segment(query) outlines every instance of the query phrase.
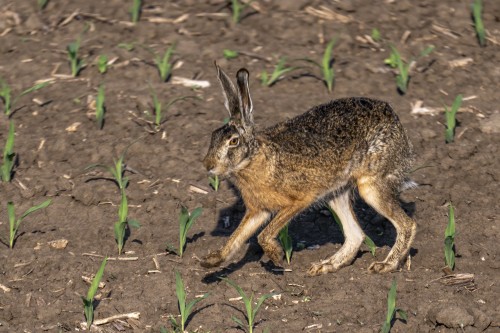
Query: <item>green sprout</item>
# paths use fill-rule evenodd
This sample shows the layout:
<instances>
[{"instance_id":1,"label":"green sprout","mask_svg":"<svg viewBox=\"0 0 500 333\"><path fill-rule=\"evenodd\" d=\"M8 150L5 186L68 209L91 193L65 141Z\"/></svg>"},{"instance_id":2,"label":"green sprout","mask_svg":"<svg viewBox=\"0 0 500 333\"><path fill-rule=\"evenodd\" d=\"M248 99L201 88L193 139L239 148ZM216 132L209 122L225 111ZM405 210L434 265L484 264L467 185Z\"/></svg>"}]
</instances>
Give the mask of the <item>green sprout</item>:
<instances>
[{"instance_id":1,"label":"green sprout","mask_svg":"<svg viewBox=\"0 0 500 333\"><path fill-rule=\"evenodd\" d=\"M44 10L47 5L49 1L50 0L37 0L37 3L39 10Z\"/></svg>"},{"instance_id":2,"label":"green sprout","mask_svg":"<svg viewBox=\"0 0 500 333\"><path fill-rule=\"evenodd\" d=\"M201 99L197 96L190 95L178 97L168 101L166 105L164 111L162 108L162 104L152 86L150 85L151 96L153 100L154 118L155 118L154 122L156 133L160 130L161 126L166 120L163 113L167 111L176 103L180 101L192 98L193 99Z\"/></svg>"},{"instance_id":3,"label":"green sprout","mask_svg":"<svg viewBox=\"0 0 500 333\"><path fill-rule=\"evenodd\" d=\"M288 67L285 65L286 59L284 57L279 60L272 73L270 77L265 69L261 74L261 82L263 86L267 86L267 87L271 86L279 80L282 79L283 75L287 73L288 72L298 69L297 67Z\"/></svg>"},{"instance_id":4,"label":"green sprout","mask_svg":"<svg viewBox=\"0 0 500 333\"><path fill-rule=\"evenodd\" d=\"M412 64L417 59L412 59L407 63L402 59L400 54L398 50L391 44L391 53L389 57L383 62L393 68L398 68L398 73L396 77L397 88L401 94L405 94L407 92L410 75L410 68ZM434 46L429 46L422 52L418 58L426 56L434 50Z\"/></svg>"},{"instance_id":5,"label":"green sprout","mask_svg":"<svg viewBox=\"0 0 500 333\"><path fill-rule=\"evenodd\" d=\"M118 247L118 253L121 255L127 230L127 227L133 227L137 228L141 226L137 221L128 218L128 202L125 191L128 184L128 178L124 174L127 168L124 162L125 155L131 145L138 141L140 138L128 145L121 155L118 160L114 160L114 166L112 167L100 164L93 164L88 166L83 170L87 170L95 168L102 168L108 171L113 176L112 180L116 183L120 190L121 198L118 213L118 220L114 225L114 234Z\"/></svg>"},{"instance_id":6,"label":"green sprout","mask_svg":"<svg viewBox=\"0 0 500 333\"><path fill-rule=\"evenodd\" d=\"M209 176L208 178L210 185L217 193L218 190L220 185L220 181L218 175L213 176L215 177L211 177Z\"/></svg>"},{"instance_id":7,"label":"green sprout","mask_svg":"<svg viewBox=\"0 0 500 333\"><path fill-rule=\"evenodd\" d=\"M379 42L381 39L381 35L380 31L377 28L373 28L371 32L371 37L374 42Z\"/></svg>"},{"instance_id":8,"label":"green sprout","mask_svg":"<svg viewBox=\"0 0 500 333\"><path fill-rule=\"evenodd\" d=\"M126 166L124 162L125 155L128 149L134 142L125 149L118 159L119 160L114 160L114 166L112 167L101 164L92 164L88 166L84 169L85 171L90 169L97 168L102 168L108 171L113 176L112 180L116 183L120 190L122 190L126 188L128 184L128 177L125 177L124 174L126 170Z\"/></svg>"},{"instance_id":9,"label":"green sprout","mask_svg":"<svg viewBox=\"0 0 500 333\"><path fill-rule=\"evenodd\" d=\"M15 131L15 127L13 121L9 121L9 129L6 142L3 153L3 161L0 167L0 176L3 182L10 182L13 174L13 170L15 163L15 154L13 150L14 144Z\"/></svg>"},{"instance_id":10,"label":"green sprout","mask_svg":"<svg viewBox=\"0 0 500 333\"><path fill-rule=\"evenodd\" d=\"M171 58L173 53L175 49L175 44L172 44L164 53L162 58L160 55L155 54L155 63L159 72L160 76L162 82L165 82L170 78L173 65L172 61L171 63Z\"/></svg>"},{"instance_id":11,"label":"green sprout","mask_svg":"<svg viewBox=\"0 0 500 333\"><path fill-rule=\"evenodd\" d=\"M228 49L224 49L223 51L223 55L225 59L232 59L238 57L239 53L236 51Z\"/></svg>"},{"instance_id":12,"label":"green sprout","mask_svg":"<svg viewBox=\"0 0 500 333\"><path fill-rule=\"evenodd\" d=\"M15 215L15 211L13 202L9 201L7 204L7 209L9 221L9 245L10 249L12 249L16 238L17 232L22 221L25 218L32 213L38 210L45 208L49 206L52 201L49 199L38 205L30 208L23 213L20 218L16 219Z\"/></svg>"},{"instance_id":13,"label":"green sprout","mask_svg":"<svg viewBox=\"0 0 500 333\"><path fill-rule=\"evenodd\" d=\"M176 281L176 295L177 295L179 311L181 316L180 321L180 326L177 322L173 317L169 318L175 330L183 333L185 330L186 323L188 319L192 312L193 308L195 305L209 296L209 293L205 293L205 294L192 300L186 305L186 293L183 281L180 273L176 271L175 273Z\"/></svg>"},{"instance_id":14,"label":"green sprout","mask_svg":"<svg viewBox=\"0 0 500 333\"><path fill-rule=\"evenodd\" d=\"M175 253L182 258L186 244L187 238L187 234L190 229L193 225L196 219L201 215L202 211L201 207L195 208L190 214L186 207L182 206L181 208L181 212L179 216L179 247L180 248L176 249L172 246L167 244L167 251Z\"/></svg>"},{"instance_id":15,"label":"green sprout","mask_svg":"<svg viewBox=\"0 0 500 333\"><path fill-rule=\"evenodd\" d=\"M240 0L231 0L232 16L232 21L235 25L236 24L240 23L243 10L250 5L253 0L251 0L245 3Z\"/></svg>"},{"instance_id":16,"label":"green sprout","mask_svg":"<svg viewBox=\"0 0 500 333\"><path fill-rule=\"evenodd\" d=\"M11 88L6 82L0 79L0 99L2 99L4 104L4 112L7 117L10 117L13 113L13 106L19 98L25 95L35 91L41 89L49 84L49 82L45 82L39 83L23 91L12 100Z\"/></svg>"},{"instance_id":17,"label":"green sprout","mask_svg":"<svg viewBox=\"0 0 500 333\"><path fill-rule=\"evenodd\" d=\"M83 63L81 59L79 58L78 54L80 46L80 37L78 37L77 40L67 45L67 52L70 63L71 70L71 74L73 77L77 77L83 67Z\"/></svg>"},{"instance_id":18,"label":"green sprout","mask_svg":"<svg viewBox=\"0 0 500 333\"><path fill-rule=\"evenodd\" d=\"M444 240L445 247L444 249L446 266L450 268L450 270L454 270L455 266L455 253L454 249L455 233L455 220L454 207L450 202L449 207L449 219L448 224L445 231L445 242Z\"/></svg>"},{"instance_id":19,"label":"green sprout","mask_svg":"<svg viewBox=\"0 0 500 333\"><path fill-rule=\"evenodd\" d=\"M100 55L97 60L98 69L100 74L104 74L107 72L108 64L108 58L107 56L103 54L104 55Z\"/></svg>"},{"instance_id":20,"label":"green sprout","mask_svg":"<svg viewBox=\"0 0 500 333\"><path fill-rule=\"evenodd\" d=\"M482 48L486 45L485 32L485 31L482 19L482 0L474 0L474 2L472 6L472 15L474 20L474 24L479 43Z\"/></svg>"},{"instance_id":21,"label":"green sprout","mask_svg":"<svg viewBox=\"0 0 500 333\"><path fill-rule=\"evenodd\" d=\"M118 47L126 50L127 51L131 52L132 51L135 49L135 45L132 41L131 43L120 43L116 46Z\"/></svg>"},{"instance_id":22,"label":"green sprout","mask_svg":"<svg viewBox=\"0 0 500 333\"><path fill-rule=\"evenodd\" d=\"M242 299L244 303L246 311L246 325L238 318L233 316L232 319L242 330L247 330L248 333L252 333L255 323L255 318L263 302L274 295L274 293L266 294L262 295L257 301L254 309L253 305L253 301L254 293L249 297L247 296L240 286L239 286L233 281L227 278L219 278L236 290Z\"/></svg>"},{"instance_id":23,"label":"green sprout","mask_svg":"<svg viewBox=\"0 0 500 333\"><path fill-rule=\"evenodd\" d=\"M372 239L367 235L365 235L364 242L364 243L369 249L372 256L375 256L376 252L376 246ZM330 206L327 206L327 207L341 231L344 236L344 233L342 225L340 219Z\"/></svg>"},{"instance_id":24,"label":"green sprout","mask_svg":"<svg viewBox=\"0 0 500 333\"><path fill-rule=\"evenodd\" d=\"M403 309L396 308L396 296L397 292L396 285L396 281L394 278L390 289L388 293L388 306L386 318L381 329L381 333L389 333L391 328L391 323L396 313L400 316L402 320L407 321L407 315L406 311L402 310Z\"/></svg>"},{"instance_id":25,"label":"green sprout","mask_svg":"<svg viewBox=\"0 0 500 333\"><path fill-rule=\"evenodd\" d=\"M102 278L107 261L107 257L105 257L93 279L87 293L87 298L81 296L84 304L84 313L86 320L87 326L87 330L90 331L91 326L94 320L94 298L98 288L100 281Z\"/></svg>"},{"instance_id":26,"label":"green sprout","mask_svg":"<svg viewBox=\"0 0 500 333\"><path fill-rule=\"evenodd\" d=\"M456 126L456 114L458 111L461 105L462 101L462 95L460 94L458 95L457 95L452 105L451 109L450 111L446 105L445 108L445 112L446 124L445 137L446 143L450 143L454 141L455 130Z\"/></svg>"},{"instance_id":27,"label":"green sprout","mask_svg":"<svg viewBox=\"0 0 500 333\"><path fill-rule=\"evenodd\" d=\"M141 10L141 0L133 0L133 3L130 11L131 13L132 21L134 24L138 22L140 18Z\"/></svg>"},{"instance_id":28,"label":"green sprout","mask_svg":"<svg viewBox=\"0 0 500 333\"><path fill-rule=\"evenodd\" d=\"M332 56L333 47L336 42L337 38L334 38L328 43L325 49L322 60L321 64L311 59L306 58L301 60L308 62L316 66L321 70L322 74L323 80L327 87L329 92L332 92L335 75L333 64L334 60Z\"/></svg>"},{"instance_id":29,"label":"green sprout","mask_svg":"<svg viewBox=\"0 0 500 333\"><path fill-rule=\"evenodd\" d=\"M130 227L138 228L141 226L136 220L128 219L128 203L125 191L124 187L121 191L121 199L119 209L118 211L119 219L114 225L114 233L115 239L117 243L118 249L118 254L121 255L124 244L127 228L128 227L130 231Z\"/></svg>"},{"instance_id":30,"label":"green sprout","mask_svg":"<svg viewBox=\"0 0 500 333\"><path fill-rule=\"evenodd\" d=\"M104 125L104 118L106 110L106 108L104 104L105 98L105 96L104 85L101 84L98 89L98 93L96 99L96 121L97 119L98 128L102 130L102 129Z\"/></svg>"},{"instance_id":31,"label":"green sprout","mask_svg":"<svg viewBox=\"0 0 500 333\"><path fill-rule=\"evenodd\" d=\"M278 237L281 244L284 250L286 259L288 265L290 265L291 257L293 248L293 244L291 236L289 234L288 229L289 229L287 224L280 232Z\"/></svg>"}]
</instances>

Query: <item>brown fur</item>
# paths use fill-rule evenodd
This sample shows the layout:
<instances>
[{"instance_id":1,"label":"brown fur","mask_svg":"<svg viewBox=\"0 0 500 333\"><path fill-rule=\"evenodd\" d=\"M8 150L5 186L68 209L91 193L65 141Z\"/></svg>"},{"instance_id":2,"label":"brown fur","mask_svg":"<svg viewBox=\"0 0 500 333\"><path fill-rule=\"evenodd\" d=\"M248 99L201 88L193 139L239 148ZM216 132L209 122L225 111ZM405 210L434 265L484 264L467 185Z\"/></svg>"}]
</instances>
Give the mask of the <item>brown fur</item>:
<instances>
[{"instance_id":1,"label":"brown fur","mask_svg":"<svg viewBox=\"0 0 500 333\"><path fill-rule=\"evenodd\" d=\"M247 211L240 225L222 249L207 256L201 264L206 267L218 266L236 252L247 239L274 214L273 218L258 237L259 243L268 257L276 264L280 264L282 252L276 240L277 234L295 215L323 197L334 195L331 206L344 220L348 228L344 248L336 255L312 266L307 273L314 275L333 271L350 263L357 252L364 236L355 219L350 206L349 188L357 186L363 199L394 224L398 234L395 245L385 260L371 265L370 270L374 272L393 271L408 252L416 231L416 224L400 207L397 200L397 192L406 179L413 158L412 147L398 118L388 103L368 98L343 98L315 107L303 114L259 132L254 132L253 119L253 106L248 86L248 72L242 68L237 75L237 90L223 71L217 66L218 75L231 119L229 123L213 132L209 150L203 164L211 173L231 176L241 192ZM230 144L236 140L237 145Z\"/></svg>"}]
</instances>

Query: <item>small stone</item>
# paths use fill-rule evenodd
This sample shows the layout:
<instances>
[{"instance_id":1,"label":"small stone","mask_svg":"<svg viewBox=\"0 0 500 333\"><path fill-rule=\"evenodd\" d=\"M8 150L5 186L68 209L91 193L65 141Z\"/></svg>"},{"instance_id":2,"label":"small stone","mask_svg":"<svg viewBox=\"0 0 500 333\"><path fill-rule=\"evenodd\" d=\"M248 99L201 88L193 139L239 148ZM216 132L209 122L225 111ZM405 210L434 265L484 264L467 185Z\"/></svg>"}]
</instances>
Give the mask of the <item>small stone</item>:
<instances>
[{"instance_id":1,"label":"small stone","mask_svg":"<svg viewBox=\"0 0 500 333\"><path fill-rule=\"evenodd\" d=\"M474 327L478 328L481 332L485 330L488 326L489 327L492 321L490 317L480 310L476 308L472 308L470 312L473 314L474 318Z\"/></svg>"},{"instance_id":2,"label":"small stone","mask_svg":"<svg viewBox=\"0 0 500 333\"><path fill-rule=\"evenodd\" d=\"M437 133L433 130L429 128L423 128L421 131L422 138L425 140L429 140L437 137Z\"/></svg>"},{"instance_id":3,"label":"small stone","mask_svg":"<svg viewBox=\"0 0 500 333\"><path fill-rule=\"evenodd\" d=\"M500 111L495 111L495 113L494 113L487 118L486 119L482 119L480 123L480 128L481 132L488 134L493 134L500 133Z\"/></svg>"},{"instance_id":4,"label":"small stone","mask_svg":"<svg viewBox=\"0 0 500 333\"><path fill-rule=\"evenodd\" d=\"M43 24L38 15L34 13L32 13L24 23L25 28L29 31L37 31L42 29L43 28Z\"/></svg>"},{"instance_id":5,"label":"small stone","mask_svg":"<svg viewBox=\"0 0 500 333\"><path fill-rule=\"evenodd\" d=\"M460 307L455 305L445 305L439 308L435 313L435 321L437 324L441 324L449 328L459 328L469 326L474 324L474 317L468 313L466 309Z\"/></svg>"},{"instance_id":6,"label":"small stone","mask_svg":"<svg viewBox=\"0 0 500 333\"><path fill-rule=\"evenodd\" d=\"M94 194L95 192L93 188L87 184L83 184L79 186L77 186L74 188L72 197L77 201L79 201L83 204L87 206L89 206L98 203L98 199L96 198Z\"/></svg>"},{"instance_id":7,"label":"small stone","mask_svg":"<svg viewBox=\"0 0 500 333\"><path fill-rule=\"evenodd\" d=\"M277 1L276 0L275 5L279 10L290 11L297 11L303 9L310 4L311 0L296 0L292 1Z\"/></svg>"}]
</instances>

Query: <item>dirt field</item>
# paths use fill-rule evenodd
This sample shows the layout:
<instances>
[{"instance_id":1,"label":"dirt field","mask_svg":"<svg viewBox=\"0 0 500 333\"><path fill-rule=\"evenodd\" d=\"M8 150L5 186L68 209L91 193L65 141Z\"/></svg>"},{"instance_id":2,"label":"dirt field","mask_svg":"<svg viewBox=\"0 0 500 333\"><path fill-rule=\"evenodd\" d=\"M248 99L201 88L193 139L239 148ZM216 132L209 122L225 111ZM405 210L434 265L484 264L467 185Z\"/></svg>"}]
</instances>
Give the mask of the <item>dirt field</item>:
<instances>
[{"instance_id":1,"label":"dirt field","mask_svg":"<svg viewBox=\"0 0 500 333\"><path fill-rule=\"evenodd\" d=\"M182 274L189 299L209 291L210 297L198 304L186 328L191 332L239 332L231 317L243 318L244 307L236 292L217 278L226 276L257 297L274 291L278 296L265 302L257 316L255 332L378 332L386 316L387 293L394 278L397 282L397 306L408 313L408 321L395 320L391 332L500 332L500 279L498 204L500 128L499 88L500 80L500 1L485 0L483 17L488 36L486 47L479 47L470 13L471 1L360 1L281 1L257 0L244 10L240 24L233 25L226 1L145 1L140 22L130 25L130 1L51 1L41 12L34 1L3 1L0 7L0 75L16 95L39 80L50 79L51 85L18 99L14 104L15 146L18 162L12 182L0 184L0 267L0 332L62 332L80 330L84 317L81 296L87 294L88 284L81 279L96 272L104 256L111 256L104 274L105 287L99 290L95 319L139 311L139 319L119 320L93 329L104 332L159 332L162 325L170 329L169 317L178 317L174 270ZM362 227L378 246L375 259L365 246L352 265L336 273L312 278L305 275L310 263L327 257L339 249L344 238L326 209L308 209L290 224L295 250L286 272L272 270L255 239L225 267L210 271L199 266L199 259L223 245L242 218L245 208L230 180L223 180L218 193L211 189L201 161L207 151L211 133L227 117L213 64L214 59L232 78L243 65L250 71L256 125L261 128L300 114L315 105L344 96L367 96L389 101L400 117L417 152L416 170L411 176L420 186L402 193L403 207L419 222L410 262L397 272L377 276L366 272L370 263L384 258L394 241L395 230L360 200L355 206ZM91 163L111 164L134 140L125 157L130 181L127 191L130 217L140 222L141 228L132 230L119 257L112 229L118 217L119 190L101 170L84 171ZM460 286L447 286L439 281L444 265L444 231L448 223L448 201L456 206L456 273L473 273L475 282ZM384 64L392 43L408 61L430 45L436 46L431 54L416 61L406 95L398 94L394 70ZM167 243L178 245L178 218L181 206L204 209L188 235L189 239L183 259L166 252ZM320 61L326 44L332 38L338 38L333 51L336 80L331 94L318 77L317 69L295 59L306 57ZM181 101L169 109L160 131L153 134L145 122L152 107L150 84L164 103L178 96L197 95L201 99ZM13 251L8 248L7 201L14 201L17 214L50 198L53 204L23 220ZM458 93L464 96L454 143L445 144L443 104L450 106ZM174 41L176 66L169 81L161 83L151 50L162 54ZM271 87L260 86L259 72L270 72L280 57L286 57L290 65L301 66ZM81 37L80 55L85 65L78 78L71 77L65 46ZM94 117L93 103L99 84L105 84L106 110L104 129L98 130ZM190 88L177 83L179 78L206 80L211 84L206 88ZM95 62L104 53L113 62L102 76ZM0 151L6 142L8 119L0 116ZM228 60L223 57L224 48L240 52L237 58ZM56 249L49 241L67 239L67 247ZM381 32L380 42L370 40L373 27Z\"/></svg>"}]
</instances>

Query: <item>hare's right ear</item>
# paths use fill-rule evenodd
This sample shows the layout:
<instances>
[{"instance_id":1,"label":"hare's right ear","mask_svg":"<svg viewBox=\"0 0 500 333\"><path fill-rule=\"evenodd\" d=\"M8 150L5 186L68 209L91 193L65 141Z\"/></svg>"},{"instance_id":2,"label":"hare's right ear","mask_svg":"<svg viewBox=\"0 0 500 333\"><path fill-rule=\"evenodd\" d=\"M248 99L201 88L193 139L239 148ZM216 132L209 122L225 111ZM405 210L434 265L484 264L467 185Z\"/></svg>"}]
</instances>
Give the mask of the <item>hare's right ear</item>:
<instances>
[{"instance_id":1,"label":"hare's right ear","mask_svg":"<svg viewBox=\"0 0 500 333\"><path fill-rule=\"evenodd\" d=\"M223 94L225 99L224 104L229 113L231 119L236 120L241 120L241 114L239 111L239 98L235 87L228 76L223 72L216 62L214 62L215 66L217 70L217 76L222 88Z\"/></svg>"}]
</instances>

